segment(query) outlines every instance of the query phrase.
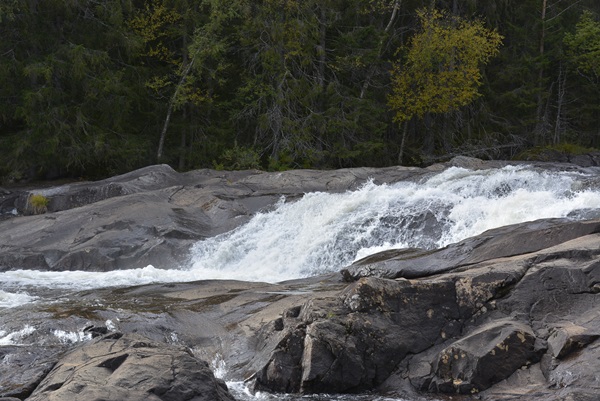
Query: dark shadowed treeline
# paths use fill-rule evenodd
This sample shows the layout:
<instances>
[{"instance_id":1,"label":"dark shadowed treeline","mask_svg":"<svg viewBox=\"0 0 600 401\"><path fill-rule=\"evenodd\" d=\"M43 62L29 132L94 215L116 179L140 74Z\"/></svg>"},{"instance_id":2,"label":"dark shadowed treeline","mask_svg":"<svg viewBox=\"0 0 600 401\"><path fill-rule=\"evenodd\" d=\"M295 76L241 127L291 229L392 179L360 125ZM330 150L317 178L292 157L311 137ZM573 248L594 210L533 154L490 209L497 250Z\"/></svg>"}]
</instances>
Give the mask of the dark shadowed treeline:
<instances>
[{"instance_id":1,"label":"dark shadowed treeline","mask_svg":"<svg viewBox=\"0 0 600 401\"><path fill-rule=\"evenodd\" d=\"M545 147L600 147L600 3L596 0L446 0L3 0L0 4L0 176L3 181L64 176L97 178L160 162L182 170L205 167L240 169L330 168L428 163L461 154L485 158L510 158Z\"/></svg>"}]
</instances>

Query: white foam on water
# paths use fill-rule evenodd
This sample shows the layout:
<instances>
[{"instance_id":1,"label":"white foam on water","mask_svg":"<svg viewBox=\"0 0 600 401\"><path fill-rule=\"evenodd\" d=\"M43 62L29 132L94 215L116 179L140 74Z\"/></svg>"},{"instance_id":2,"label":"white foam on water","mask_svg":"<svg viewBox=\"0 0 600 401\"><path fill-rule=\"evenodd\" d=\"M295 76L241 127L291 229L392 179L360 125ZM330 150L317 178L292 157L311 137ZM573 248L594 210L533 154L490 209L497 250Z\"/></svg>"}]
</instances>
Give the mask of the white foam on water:
<instances>
[{"instance_id":1,"label":"white foam on water","mask_svg":"<svg viewBox=\"0 0 600 401\"><path fill-rule=\"evenodd\" d=\"M20 330L12 332L7 334L6 330L0 330L0 346L13 345L22 345L21 341L28 336L37 330L34 327L27 325Z\"/></svg>"},{"instance_id":2,"label":"white foam on water","mask_svg":"<svg viewBox=\"0 0 600 401\"><path fill-rule=\"evenodd\" d=\"M227 366L225 361L220 353L217 353L211 362L211 368L215 377L221 379L225 379L228 372Z\"/></svg>"},{"instance_id":3,"label":"white foam on water","mask_svg":"<svg viewBox=\"0 0 600 401\"><path fill-rule=\"evenodd\" d=\"M275 282L340 270L358 258L386 249L413 247L429 249L439 248L496 227L544 218L565 217L574 211L600 208L600 192L579 183L587 178L584 174L569 172L546 172L521 166L477 171L453 167L420 182L401 182L391 185L377 185L371 182L354 191L335 194L309 193L293 203L281 201L272 212L256 214L247 224L232 231L197 243L193 248L190 264L177 269L160 269L153 267L105 272L89 272L77 271L51 272L18 270L0 274L1 288L12 293L34 287L60 288L75 290L156 283L185 282L208 279L230 279Z\"/></svg>"},{"instance_id":4,"label":"white foam on water","mask_svg":"<svg viewBox=\"0 0 600 401\"><path fill-rule=\"evenodd\" d=\"M370 394L322 394L306 395L284 394L274 394L260 391L252 392L244 381L227 381L226 383L229 390L236 400L245 401L333 401L411 401L404 398L395 398Z\"/></svg>"},{"instance_id":5,"label":"white foam on water","mask_svg":"<svg viewBox=\"0 0 600 401\"><path fill-rule=\"evenodd\" d=\"M26 304L34 302L38 298L28 294L24 292L16 292L16 293L4 291L5 290L0 290L0 308L12 308L20 306Z\"/></svg>"},{"instance_id":6,"label":"white foam on water","mask_svg":"<svg viewBox=\"0 0 600 401\"><path fill-rule=\"evenodd\" d=\"M52 330L52 333L61 343L66 344L75 344L93 339L90 333L84 333L82 329L76 332L71 331L57 330Z\"/></svg>"},{"instance_id":7,"label":"white foam on water","mask_svg":"<svg viewBox=\"0 0 600 401\"><path fill-rule=\"evenodd\" d=\"M107 272L69 271L56 272L52 271L26 270L17 270L0 273L0 281L5 287L14 288L42 287L46 288L69 289L80 290L98 288L131 286L156 283L183 282L192 281L197 279L193 272L174 269L169 270L155 268L152 264L143 268L119 270Z\"/></svg>"},{"instance_id":8,"label":"white foam on water","mask_svg":"<svg viewBox=\"0 0 600 401\"><path fill-rule=\"evenodd\" d=\"M109 319L110 320L106 320L105 325L108 331L116 331L116 326L113 321Z\"/></svg>"},{"instance_id":9,"label":"white foam on water","mask_svg":"<svg viewBox=\"0 0 600 401\"><path fill-rule=\"evenodd\" d=\"M475 171L459 168L451 168L420 183L403 182L392 185L377 185L370 183L355 191L341 194L309 193L298 202L282 204L272 212L258 215L247 224L229 233L198 243L195 248L193 270L206 278L236 278L241 280L274 282L339 270L356 259L372 253L392 248L416 247L430 249L438 248L481 233L487 229L543 218L564 217L574 210L600 208L600 192L591 190L575 191L576 182L584 176L571 173L552 173L511 166L502 169Z\"/></svg>"}]
</instances>

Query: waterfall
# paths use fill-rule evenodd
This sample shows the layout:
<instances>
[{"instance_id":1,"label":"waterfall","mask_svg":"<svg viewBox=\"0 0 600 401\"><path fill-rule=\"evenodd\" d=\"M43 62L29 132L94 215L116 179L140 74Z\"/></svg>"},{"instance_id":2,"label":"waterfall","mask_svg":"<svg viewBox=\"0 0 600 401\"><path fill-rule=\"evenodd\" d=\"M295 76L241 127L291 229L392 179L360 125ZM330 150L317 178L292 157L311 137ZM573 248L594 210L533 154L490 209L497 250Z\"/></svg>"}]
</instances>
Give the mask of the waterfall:
<instances>
[{"instance_id":1,"label":"waterfall","mask_svg":"<svg viewBox=\"0 0 600 401\"><path fill-rule=\"evenodd\" d=\"M25 292L33 287L83 289L167 282L184 282L207 279L228 279L275 282L337 271L360 258L384 249L413 247L436 249L499 226L544 218L563 217L577 218L580 213L600 208L600 190L585 184L592 176L573 172L551 172L523 166L510 166L505 168L475 171L453 167L417 182L407 181L381 186L370 181L356 190L343 193L307 193L300 199L288 202L283 198L272 211L257 214L246 224L230 232L199 242L193 247L189 263L176 269L162 269L151 266L145 268L104 272L67 271L63 272L15 271L0 273L0 307L36 301Z\"/></svg>"},{"instance_id":2,"label":"waterfall","mask_svg":"<svg viewBox=\"0 0 600 401\"><path fill-rule=\"evenodd\" d=\"M421 182L401 182L391 185L376 185L371 182L354 191L339 194L309 193L297 202L286 203L282 200L274 211L257 215L247 224L231 232L198 243L193 250L192 271L205 278L232 278L255 281L279 281L337 271L357 259L385 249L415 247L429 249L439 248L496 227L543 218L566 217L582 210L600 208L600 191L589 189L578 189L584 176L580 174L548 172L520 167L510 166L501 169L474 171L454 167Z\"/></svg>"}]
</instances>

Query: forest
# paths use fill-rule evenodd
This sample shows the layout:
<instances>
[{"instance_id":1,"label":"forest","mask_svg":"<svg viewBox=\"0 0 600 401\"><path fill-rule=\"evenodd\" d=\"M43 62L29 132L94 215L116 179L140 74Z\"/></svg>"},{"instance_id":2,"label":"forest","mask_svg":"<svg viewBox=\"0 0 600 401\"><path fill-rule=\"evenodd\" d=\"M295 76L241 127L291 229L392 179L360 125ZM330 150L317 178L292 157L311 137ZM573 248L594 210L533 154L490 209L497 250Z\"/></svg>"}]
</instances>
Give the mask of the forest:
<instances>
[{"instance_id":1,"label":"forest","mask_svg":"<svg viewBox=\"0 0 600 401\"><path fill-rule=\"evenodd\" d=\"M600 2L594 0L85 0L1 0L0 11L0 184L37 179L71 178L96 179L163 162L180 171L202 168L283 170L297 168L325 169L364 166L425 165L459 155L491 159L515 159L549 148L580 152L600 147Z\"/></svg>"}]
</instances>

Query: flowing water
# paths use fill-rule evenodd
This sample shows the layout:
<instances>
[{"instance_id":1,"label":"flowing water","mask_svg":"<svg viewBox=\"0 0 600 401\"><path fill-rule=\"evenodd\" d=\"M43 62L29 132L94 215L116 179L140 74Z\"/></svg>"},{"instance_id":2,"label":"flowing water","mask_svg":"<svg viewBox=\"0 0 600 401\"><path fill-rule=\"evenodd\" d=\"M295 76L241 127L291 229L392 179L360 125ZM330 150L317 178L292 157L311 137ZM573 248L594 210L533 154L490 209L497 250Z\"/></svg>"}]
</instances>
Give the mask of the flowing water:
<instances>
[{"instance_id":1,"label":"flowing water","mask_svg":"<svg viewBox=\"0 0 600 401\"><path fill-rule=\"evenodd\" d=\"M28 271L20 270L0 273L0 309L40 301L40 289L67 289L76 290L155 283L186 282L207 279L229 279L276 282L336 271L365 256L385 249L413 247L435 249L500 226L543 218L588 215L600 210L600 189L588 184L600 171L591 169L589 174L570 172L551 172L519 166L510 166L506 168L476 171L453 167L419 182L401 182L391 185L366 184L357 190L339 194L309 193L296 202L286 202L283 198L273 211L258 214L245 225L227 233L197 243L193 248L189 264L172 269L149 266L144 268L104 272L67 271L63 272Z\"/></svg>"},{"instance_id":2,"label":"flowing water","mask_svg":"<svg viewBox=\"0 0 600 401\"><path fill-rule=\"evenodd\" d=\"M579 172L552 172L520 166L511 166L499 169L476 171L453 167L419 182L406 181L390 185L366 184L357 190L339 194L311 193L292 203L282 199L274 210L256 215L245 225L225 234L197 243L193 248L189 263L176 269L163 269L159 266L109 272L63 272L15 271L0 273L0 310L34 302L45 302L45 295L54 290L77 290L152 283L185 282L207 279L228 279L275 282L340 270L355 260L376 252L393 248L417 247L431 249L439 248L496 227L543 218L600 215L600 189L589 184L600 172L591 168L587 174ZM332 398L306 397L287 398L265 394L249 395L241 383L230 382L230 386L240 399L256 399L386 401L395 399L368 395ZM32 329L26 326L21 332L7 333L0 329L0 344L15 344ZM77 333L56 333L67 341L81 341Z\"/></svg>"}]
</instances>

